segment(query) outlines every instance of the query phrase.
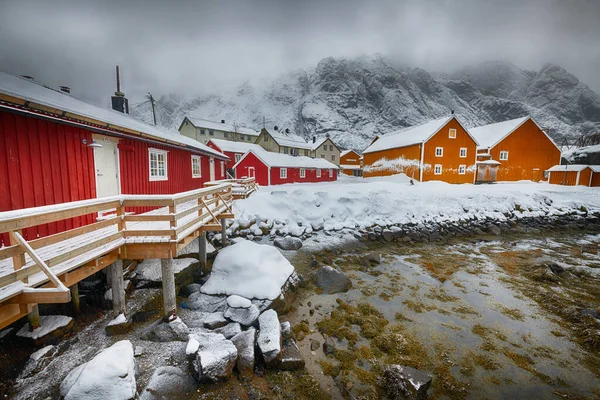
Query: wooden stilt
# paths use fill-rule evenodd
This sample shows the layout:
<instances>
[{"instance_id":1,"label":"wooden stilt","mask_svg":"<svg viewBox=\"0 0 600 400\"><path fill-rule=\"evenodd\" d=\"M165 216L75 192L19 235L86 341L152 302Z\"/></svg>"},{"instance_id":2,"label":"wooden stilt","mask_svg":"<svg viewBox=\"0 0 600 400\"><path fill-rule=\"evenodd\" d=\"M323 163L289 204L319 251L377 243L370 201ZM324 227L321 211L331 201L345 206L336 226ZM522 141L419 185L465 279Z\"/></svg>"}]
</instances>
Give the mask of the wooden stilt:
<instances>
[{"instance_id":1,"label":"wooden stilt","mask_svg":"<svg viewBox=\"0 0 600 400\"><path fill-rule=\"evenodd\" d=\"M123 272L123 264L122 260L116 260L110 267L110 278L112 291L112 295L113 309L115 316L121 313L126 313L126 307L124 287Z\"/></svg>"},{"instance_id":2,"label":"wooden stilt","mask_svg":"<svg viewBox=\"0 0 600 400\"><path fill-rule=\"evenodd\" d=\"M74 314L79 314L80 312L80 300L79 295L78 284L76 283L70 287L73 310Z\"/></svg>"},{"instance_id":3,"label":"wooden stilt","mask_svg":"<svg viewBox=\"0 0 600 400\"><path fill-rule=\"evenodd\" d=\"M199 245L199 252L198 256L199 256L200 267L204 275L208 272L207 269L207 249L206 232L203 232L199 238L198 237Z\"/></svg>"},{"instance_id":4,"label":"wooden stilt","mask_svg":"<svg viewBox=\"0 0 600 400\"><path fill-rule=\"evenodd\" d=\"M28 315L29 328L30 332L40 327L40 321L39 308L37 304L36 304L32 306L31 310Z\"/></svg>"},{"instance_id":5,"label":"wooden stilt","mask_svg":"<svg viewBox=\"0 0 600 400\"><path fill-rule=\"evenodd\" d=\"M227 219L226 218L222 218L221 220L222 232L222 238L221 240L222 246L226 246L228 243L228 239L226 231L227 227L226 226Z\"/></svg>"},{"instance_id":6,"label":"wooden stilt","mask_svg":"<svg viewBox=\"0 0 600 400\"><path fill-rule=\"evenodd\" d=\"M163 300L164 316L176 315L176 305L175 282L174 275L172 258L161 258L162 281L163 295Z\"/></svg>"}]
</instances>

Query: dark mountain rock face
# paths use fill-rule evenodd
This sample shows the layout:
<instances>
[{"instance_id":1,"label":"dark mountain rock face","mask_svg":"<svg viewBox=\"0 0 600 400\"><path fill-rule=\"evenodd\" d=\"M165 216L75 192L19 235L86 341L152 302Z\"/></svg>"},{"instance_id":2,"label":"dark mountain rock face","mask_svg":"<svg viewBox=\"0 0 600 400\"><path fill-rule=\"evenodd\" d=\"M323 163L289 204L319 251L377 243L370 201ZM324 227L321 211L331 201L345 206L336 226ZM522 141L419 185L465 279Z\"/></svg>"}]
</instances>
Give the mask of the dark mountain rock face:
<instances>
[{"instance_id":1,"label":"dark mountain rock face","mask_svg":"<svg viewBox=\"0 0 600 400\"><path fill-rule=\"evenodd\" d=\"M295 72L258 84L246 83L233 90L186 100L176 95L160 98L158 122L166 127L177 129L184 115L190 114L218 121L222 119L258 129L266 122L267 127L274 125L291 128L305 137L331 135L332 139L345 148L364 149L375 135L389 133L399 129L450 114L452 110L470 127L530 115L560 143L563 137L573 138L585 133L600 131L600 96L560 66L548 64L537 72L523 70L512 64L504 62L488 62L462 69L452 74L434 74L421 69L399 65L383 57L362 57L354 59L340 59L328 58L321 60L313 70ZM148 111L137 109L138 117L150 121Z\"/></svg>"}]
</instances>

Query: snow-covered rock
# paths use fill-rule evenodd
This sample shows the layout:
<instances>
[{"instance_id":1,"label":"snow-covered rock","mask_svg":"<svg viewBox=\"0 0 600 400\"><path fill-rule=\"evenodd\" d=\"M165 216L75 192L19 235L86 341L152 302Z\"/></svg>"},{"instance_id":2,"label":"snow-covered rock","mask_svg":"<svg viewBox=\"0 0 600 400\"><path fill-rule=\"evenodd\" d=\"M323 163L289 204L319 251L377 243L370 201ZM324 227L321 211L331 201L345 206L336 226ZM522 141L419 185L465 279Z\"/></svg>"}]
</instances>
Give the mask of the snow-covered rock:
<instances>
[{"instance_id":1,"label":"snow-covered rock","mask_svg":"<svg viewBox=\"0 0 600 400\"><path fill-rule=\"evenodd\" d=\"M156 322L142 332L141 338L145 340L157 342L186 341L188 340L189 329L180 318L176 318L176 319L168 323L160 321Z\"/></svg>"},{"instance_id":2,"label":"snow-covered rock","mask_svg":"<svg viewBox=\"0 0 600 400\"><path fill-rule=\"evenodd\" d=\"M223 334L226 339L230 339L241 332L242 332L242 328L240 324L236 322L232 322L220 328L215 329L214 332Z\"/></svg>"},{"instance_id":3,"label":"snow-covered rock","mask_svg":"<svg viewBox=\"0 0 600 400\"><path fill-rule=\"evenodd\" d=\"M81 399L92 400L101 400L105 399L124 400L133 399L136 395L135 362L132 343L128 340L123 340L116 343L97 354L92 360L77 367L68 374L61 384L60 393L65 400L77 400Z\"/></svg>"},{"instance_id":4,"label":"snow-covered rock","mask_svg":"<svg viewBox=\"0 0 600 400\"><path fill-rule=\"evenodd\" d=\"M259 348L268 367L276 367L281 362L282 354L282 343L281 328L277 313L273 310L268 310L259 316L259 332L257 342Z\"/></svg>"},{"instance_id":5,"label":"snow-covered rock","mask_svg":"<svg viewBox=\"0 0 600 400\"><path fill-rule=\"evenodd\" d=\"M224 311L226 307L226 296L218 295L214 296L199 292L195 292L191 294L186 302L184 302L184 307L195 311L202 312L211 313L219 311Z\"/></svg>"},{"instance_id":6,"label":"snow-covered rock","mask_svg":"<svg viewBox=\"0 0 600 400\"><path fill-rule=\"evenodd\" d=\"M214 329L222 327L228 324L227 320L222 312L216 312L209 314L204 320L204 327L210 329Z\"/></svg>"},{"instance_id":7,"label":"snow-covered rock","mask_svg":"<svg viewBox=\"0 0 600 400\"><path fill-rule=\"evenodd\" d=\"M238 350L237 367L238 371L244 376L248 376L252 374L254 370L255 360L255 351L256 329L252 327L236 335L231 340Z\"/></svg>"},{"instance_id":8,"label":"snow-covered rock","mask_svg":"<svg viewBox=\"0 0 600 400\"><path fill-rule=\"evenodd\" d=\"M17 333L16 335L21 338L33 340L37 343L41 343L52 337L60 337L69 331L70 331L73 326L74 322L73 318L67 316L57 315L47 315L43 316L40 316L40 327L32 331L29 331L29 325L25 324Z\"/></svg>"},{"instance_id":9,"label":"snow-covered rock","mask_svg":"<svg viewBox=\"0 0 600 400\"><path fill-rule=\"evenodd\" d=\"M258 318L260 314L258 307L254 304L250 304L249 308L240 308L228 307L223 315L228 319L232 321L237 322L244 326L249 326L254 324Z\"/></svg>"},{"instance_id":10,"label":"snow-covered rock","mask_svg":"<svg viewBox=\"0 0 600 400\"><path fill-rule=\"evenodd\" d=\"M162 282L162 276L161 259L145 259L135 267L135 280L139 281L156 282ZM174 273L177 281L179 280L178 276L182 274L188 274L192 272L199 263L198 259L190 258L172 259Z\"/></svg>"},{"instance_id":11,"label":"snow-covered rock","mask_svg":"<svg viewBox=\"0 0 600 400\"><path fill-rule=\"evenodd\" d=\"M290 371L303 369L305 366L305 362L296 343L294 339L288 339L283 343L282 358L278 369Z\"/></svg>"},{"instance_id":12,"label":"snow-covered rock","mask_svg":"<svg viewBox=\"0 0 600 400\"><path fill-rule=\"evenodd\" d=\"M115 318L109 322L105 328L105 331L108 336L112 336L121 334L125 334L131 330L133 326L131 321L127 319L125 315L122 313Z\"/></svg>"},{"instance_id":13,"label":"snow-covered rock","mask_svg":"<svg viewBox=\"0 0 600 400\"><path fill-rule=\"evenodd\" d=\"M283 238L276 238L274 241L274 245L279 248L283 250L299 250L302 246L302 240L295 237L288 236ZM293 236L301 236L302 233Z\"/></svg>"},{"instance_id":14,"label":"snow-covered rock","mask_svg":"<svg viewBox=\"0 0 600 400\"><path fill-rule=\"evenodd\" d=\"M427 398L427 392L431 385L432 380L432 376L422 371L413 368L394 364L385 367L382 376L382 385L389 397L394 399L399 398L404 398L414 400L421 400Z\"/></svg>"},{"instance_id":15,"label":"snow-covered rock","mask_svg":"<svg viewBox=\"0 0 600 400\"><path fill-rule=\"evenodd\" d=\"M252 304L252 303L249 299L236 295L232 295L227 298L227 303L229 307L236 308L249 308Z\"/></svg>"},{"instance_id":16,"label":"snow-covered rock","mask_svg":"<svg viewBox=\"0 0 600 400\"><path fill-rule=\"evenodd\" d=\"M191 357L189 356L195 357L196 353L197 353L200 346L200 344L197 339L193 338L195 337L190 337L187 344L186 349L186 356Z\"/></svg>"},{"instance_id":17,"label":"snow-covered rock","mask_svg":"<svg viewBox=\"0 0 600 400\"><path fill-rule=\"evenodd\" d=\"M250 299L268 299L273 300L279 296L288 279L294 272L294 268L286 258L276 249L271 246L258 244L249 241L243 240L220 251L214 262L211 275L202 288L203 293L215 295L219 294L232 295L238 295Z\"/></svg>"},{"instance_id":18,"label":"snow-covered rock","mask_svg":"<svg viewBox=\"0 0 600 400\"><path fill-rule=\"evenodd\" d=\"M201 284L196 283L192 283L181 288L178 294L179 296L184 297L188 297L192 294L201 290Z\"/></svg>"},{"instance_id":19,"label":"snow-covered rock","mask_svg":"<svg viewBox=\"0 0 600 400\"><path fill-rule=\"evenodd\" d=\"M226 339L222 334L210 333L194 333L190 334L190 340L195 339L199 344L195 359L193 363L195 372L199 381L214 382L227 379L230 376L237 359L237 348L231 341Z\"/></svg>"},{"instance_id":20,"label":"snow-covered rock","mask_svg":"<svg viewBox=\"0 0 600 400\"><path fill-rule=\"evenodd\" d=\"M185 373L179 368L171 366L163 366L156 369L145 388L141 391L140 400L158 400L174 398L179 398L196 391L196 384L193 378L189 375Z\"/></svg>"},{"instance_id":21,"label":"snow-covered rock","mask_svg":"<svg viewBox=\"0 0 600 400\"><path fill-rule=\"evenodd\" d=\"M52 345L49 345L42 348L31 354L29 359L25 365L25 366L19 375L19 379L23 379L31 375L35 371L42 369L57 351L56 347Z\"/></svg>"}]
</instances>

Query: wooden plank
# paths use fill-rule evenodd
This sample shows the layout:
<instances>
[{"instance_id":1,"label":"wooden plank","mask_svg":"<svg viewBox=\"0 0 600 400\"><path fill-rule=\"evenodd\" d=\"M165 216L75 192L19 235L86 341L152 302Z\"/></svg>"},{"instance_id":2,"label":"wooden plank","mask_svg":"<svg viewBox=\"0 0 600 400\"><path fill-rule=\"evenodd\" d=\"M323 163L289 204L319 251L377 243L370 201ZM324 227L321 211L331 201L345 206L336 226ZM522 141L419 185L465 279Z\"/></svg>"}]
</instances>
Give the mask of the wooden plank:
<instances>
[{"instance_id":1,"label":"wooden plank","mask_svg":"<svg viewBox=\"0 0 600 400\"><path fill-rule=\"evenodd\" d=\"M214 231L220 231L222 228L223 227L219 224L206 224L201 227L201 231L203 232Z\"/></svg>"},{"instance_id":2,"label":"wooden plank","mask_svg":"<svg viewBox=\"0 0 600 400\"><path fill-rule=\"evenodd\" d=\"M117 223L119 221L117 217L111 217L111 218L77 228L42 238L33 240L29 242L32 248L36 249L70 239L74 237L89 233L93 231L101 229Z\"/></svg>"},{"instance_id":3,"label":"wooden plank","mask_svg":"<svg viewBox=\"0 0 600 400\"><path fill-rule=\"evenodd\" d=\"M128 214L130 215L125 215L124 219L126 222L141 221L148 221L152 222L157 221L175 221L177 216L170 214Z\"/></svg>"},{"instance_id":4,"label":"wooden plank","mask_svg":"<svg viewBox=\"0 0 600 400\"><path fill-rule=\"evenodd\" d=\"M27 312L22 312L19 304L5 304L0 305L0 329L2 329L23 317L27 315Z\"/></svg>"},{"instance_id":5,"label":"wooden plank","mask_svg":"<svg viewBox=\"0 0 600 400\"><path fill-rule=\"evenodd\" d=\"M49 279L52 282L60 289L66 289L62 283L58 279L46 264L29 245L22 237L19 233L13 231L13 237L24 247L26 252L35 262Z\"/></svg>"},{"instance_id":6,"label":"wooden plank","mask_svg":"<svg viewBox=\"0 0 600 400\"><path fill-rule=\"evenodd\" d=\"M204 207L201 205L197 205L184 210L179 212L175 214L175 219L178 220L188 215L192 214L197 211L202 209Z\"/></svg>"},{"instance_id":7,"label":"wooden plank","mask_svg":"<svg viewBox=\"0 0 600 400\"><path fill-rule=\"evenodd\" d=\"M21 245L14 245L6 247L0 248L0 260L2 260L13 257L23 254L24 250Z\"/></svg>"},{"instance_id":8,"label":"wooden plank","mask_svg":"<svg viewBox=\"0 0 600 400\"><path fill-rule=\"evenodd\" d=\"M40 267L34 264L34 265L25 266L8 274L4 275L0 277L0 288L16 282L23 280L32 275L40 271Z\"/></svg>"},{"instance_id":9,"label":"wooden plank","mask_svg":"<svg viewBox=\"0 0 600 400\"><path fill-rule=\"evenodd\" d=\"M65 291L54 290L38 289L31 289L30 291L22 293L7 300L6 303L13 304L44 304L63 303L67 303L71 301L71 293L68 289Z\"/></svg>"},{"instance_id":10,"label":"wooden plank","mask_svg":"<svg viewBox=\"0 0 600 400\"><path fill-rule=\"evenodd\" d=\"M174 231L176 235L178 235L182 232L186 230L193 225L196 224L202 220L202 216L194 218L185 224L179 227Z\"/></svg>"},{"instance_id":11,"label":"wooden plank","mask_svg":"<svg viewBox=\"0 0 600 400\"><path fill-rule=\"evenodd\" d=\"M222 218L231 219L235 218L235 215L232 213L221 213L217 215L219 216L218 217L222 219Z\"/></svg>"},{"instance_id":12,"label":"wooden plank","mask_svg":"<svg viewBox=\"0 0 600 400\"><path fill-rule=\"evenodd\" d=\"M170 257L171 252L171 247L170 243L165 243L137 244L139 243L131 244L127 243L124 247L120 258L133 259L162 258Z\"/></svg>"},{"instance_id":13,"label":"wooden plank","mask_svg":"<svg viewBox=\"0 0 600 400\"><path fill-rule=\"evenodd\" d=\"M173 231L170 229L166 230L130 230L124 231L124 237L149 236L171 236Z\"/></svg>"},{"instance_id":14,"label":"wooden plank","mask_svg":"<svg viewBox=\"0 0 600 400\"><path fill-rule=\"evenodd\" d=\"M172 201L168 199L129 199L125 198L123 202L123 207L166 207L172 204Z\"/></svg>"},{"instance_id":15,"label":"wooden plank","mask_svg":"<svg viewBox=\"0 0 600 400\"><path fill-rule=\"evenodd\" d=\"M123 232L116 232L108 236L89 242L82 246L66 252L60 254L47 260L46 264L51 267L55 266L65 261L100 247L120 238L123 237Z\"/></svg>"}]
</instances>

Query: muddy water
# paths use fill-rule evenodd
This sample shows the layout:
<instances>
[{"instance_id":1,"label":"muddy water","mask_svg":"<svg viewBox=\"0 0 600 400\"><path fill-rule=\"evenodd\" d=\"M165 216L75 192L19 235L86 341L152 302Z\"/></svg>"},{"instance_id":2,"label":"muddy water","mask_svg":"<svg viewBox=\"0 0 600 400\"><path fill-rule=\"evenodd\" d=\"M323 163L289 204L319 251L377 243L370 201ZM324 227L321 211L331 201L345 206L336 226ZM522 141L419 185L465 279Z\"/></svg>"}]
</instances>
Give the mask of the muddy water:
<instances>
[{"instance_id":1,"label":"muddy water","mask_svg":"<svg viewBox=\"0 0 600 400\"><path fill-rule=\"evenodd\" d=\"M434 398L600 398L600 376L598 352L574 339L573 325L535 300L537 291L549 291L563 299L565 308L573 303L595 309L600 308L600 258L598 254L600 235L577 232L540 239L539 235L533 236L508 237L502 240L458 241L452 244L403 247L393 246L357 249L355 244L336 256L324 250L314 254L317 260L339 267L353 280L354 288L346 293L331 295L319 295L309 288L294 313L288 316L293 325L308 321L309 333L300 343L309 371L319 382L321 387L335 398L348 397L376 398L382 394L370 375L365 378L363 371L376 371L397 356L375 351L372 359L365 359L361 345L374 350L375 339L362 337L357 324L347 323L359 335L357 343L334 340L337 348L355 352L356 360L352 367L324 354L322 347L311 349L311 340L323 343L326 335L317 325L319 321L328 320L339 299L350 305L368 303L384 316L390 325L381 327L382 333L394 325L426 350L426 354L417 359L409 354L403 360L406 365L422 366L435 377L430 394ZM567 270L550 283L533 280L528 274L532 271L546 271L538 266L550 262L557 262ZM370 267L358 265L357 258L348 254L367 254L381 255L381 264ZM334 365L342 365L341 371L326 376L320 363L324 360ZM302 270L312 255L301 252L291 258ZM580 270L585 270L585 276L574 275Z\"/></svg>"}]
</instances>

